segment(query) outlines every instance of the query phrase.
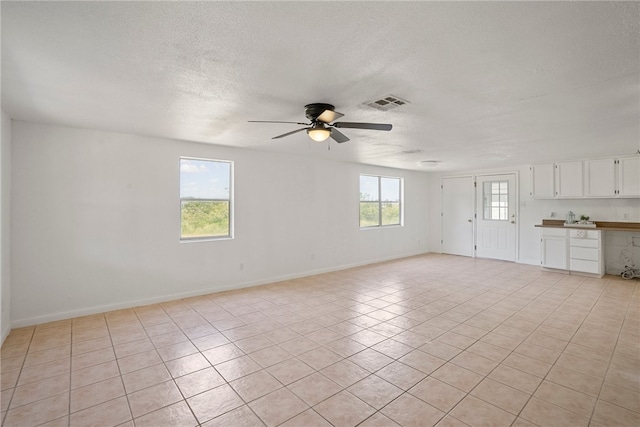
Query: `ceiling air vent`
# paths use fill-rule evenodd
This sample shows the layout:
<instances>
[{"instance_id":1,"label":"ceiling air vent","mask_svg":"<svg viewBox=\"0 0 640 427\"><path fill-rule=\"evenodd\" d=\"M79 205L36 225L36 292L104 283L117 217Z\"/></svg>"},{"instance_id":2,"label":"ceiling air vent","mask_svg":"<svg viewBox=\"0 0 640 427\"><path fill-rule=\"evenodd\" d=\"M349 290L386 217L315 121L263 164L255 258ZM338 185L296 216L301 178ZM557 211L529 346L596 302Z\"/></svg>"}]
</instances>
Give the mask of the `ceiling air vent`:
<instances>
[{"instance_id":1,"label":"ceiling air vent","mask_svg":"<svg viewBox=\"0 0 640 427\"><path fill-rule=\"evenodd\" d=\"M398 107L408 103L408 101L399 98L393 95L389 95L382 98L373 101L367 102L364 104L383 111L387 111Z\"/></svg>"}]
</instances>

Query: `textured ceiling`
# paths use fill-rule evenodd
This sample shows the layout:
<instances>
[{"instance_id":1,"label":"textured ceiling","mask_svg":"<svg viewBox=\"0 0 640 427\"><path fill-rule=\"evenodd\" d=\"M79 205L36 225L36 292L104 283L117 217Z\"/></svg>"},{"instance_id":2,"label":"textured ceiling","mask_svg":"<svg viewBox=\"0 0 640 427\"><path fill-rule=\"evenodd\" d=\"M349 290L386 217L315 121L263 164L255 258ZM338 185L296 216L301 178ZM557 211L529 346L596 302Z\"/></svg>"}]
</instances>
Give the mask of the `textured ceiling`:
<instances>
[{"instance_id":1,"label":"textured ceiling","mask_svg":"<svg viewBox=\"0 0 640 427\"><path fill-rule=\"evenodd\" d=\"M449 171L634 153L640 146L640 2L123 2L2 2L2 107L15 119L293 153L407 169ZM393 123L392 132L343 129L352 140L344 144L312 143L304 132L273 141L270 137L296 129L296 125L246 123L250 120L305 121L303 105L313 102L329 102L346 116L341 120ZM363 104L391 93L411 103L386 113ZM424 160L439 160L438 167L427 169L418 163Z\"/></svg>"}]
</instances>

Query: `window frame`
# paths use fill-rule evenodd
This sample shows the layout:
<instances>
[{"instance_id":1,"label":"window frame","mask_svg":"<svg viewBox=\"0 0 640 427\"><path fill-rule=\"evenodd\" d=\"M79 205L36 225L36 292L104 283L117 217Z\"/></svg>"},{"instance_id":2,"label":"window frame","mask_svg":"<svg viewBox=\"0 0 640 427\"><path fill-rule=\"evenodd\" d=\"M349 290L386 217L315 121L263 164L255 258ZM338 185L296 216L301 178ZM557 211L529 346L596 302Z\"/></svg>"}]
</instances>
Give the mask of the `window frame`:
<instances>
[{"instance_id":1,"label":"window frame","mask_svg":"<svg viewBox=\"0 0 640 427\"><path fill-rule=\"evenodd\" d=\"M402 177L382 175L376 175L361 173L359 176L359 193L361 194L360 180L361 176L377 178L377 188L378 192L377 196L377 200L368 201L366 200L359 200L359 229L364 230L394 227L404 227L404 211L403 207L404 191L404 180ZM375 225L362 226L361 208L362 203L377 204L378 210L378 223ZM382 179L389 179L398 180L398 201L391 202L382 200ZM383 224L383 207L385 203L398 204L399 213L398 214L399 222L392 224Z\"/></svg>"},{"instance_id":2,"label":"window frame","mask_svg":"<svg viewBox=\"0 0 640 427\"><path fill-rule=\"evenodd\" d=\"M179 237L180 243L202 242L211 241L230 240L234 238L234 161L228 160L196 157L184 156L180 156L179 161L179 177L178 181L179 203ZM181 192L182 181L181 168L183 160L190 160L217 163L225 163L229 165L229 199L211 198L183 198ZM228 219L229 217L228 234L219 236L207 236L183 237L182 230L182 206L184 201L224 202L228 202L229 206Z\"/></svg>"}]
</instances>

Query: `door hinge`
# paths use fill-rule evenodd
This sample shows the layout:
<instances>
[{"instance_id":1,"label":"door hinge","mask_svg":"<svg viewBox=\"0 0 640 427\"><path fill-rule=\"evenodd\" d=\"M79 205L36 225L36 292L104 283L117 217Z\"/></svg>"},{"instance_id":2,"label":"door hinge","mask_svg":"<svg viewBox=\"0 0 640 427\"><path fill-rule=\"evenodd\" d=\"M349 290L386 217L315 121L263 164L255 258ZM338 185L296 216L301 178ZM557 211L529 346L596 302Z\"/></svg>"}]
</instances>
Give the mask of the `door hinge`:
<instances>
[{"instance_id":1,"label":"door hinge","mask_svg":"<svg viewBox=\"0 0 640 427\"><path fill-rule=\"evenodd\" d=\"M477 245L474 245L474 250L477 250Z\"/></svg>"},{"instance_id":2,"label":"door hinge","mask_svg":"<svg viewBox=\"0 0 640 427\"><path fill-rule=\"evenodd\" d=\"M441 212L441 217L443 217L443 212Z\"/></svg>"},{"instance_id":3,"label":"door hinge","mask_svg":"<svg viewBox=\"0 0 640 427\"><path fill-rule=\"evenodd\" d=\"M443 185L441 183L441 189L443 189Z\"/></svg>"},{"instance_id":4,"label":"door hinge","mask_svg":"<svg viewBox=\"0 0 640 427\"><path fill-rule=\"evenodd\" d=\"M474 213L474 218L478 219L477 218L477 213Z\"/></svg>"},{"instance_id":5,"label":"door hinge","mask_svg":"<svg viewBox=\"0 0 640 427\"><path fill-rule=\"evenodd\" d=\"M441 244L443 244L443 240L441 240Z\"/></svg>"},{"instance_id":6,"label":"door hinge","mask_svg":"<svg viewBox=\"0 0 640 427\"><path fill-rule=\"evenodd\" d=\"M477 186L477 182L474 181L474 188L478 187Z\"/></svg>"}]
</instances>

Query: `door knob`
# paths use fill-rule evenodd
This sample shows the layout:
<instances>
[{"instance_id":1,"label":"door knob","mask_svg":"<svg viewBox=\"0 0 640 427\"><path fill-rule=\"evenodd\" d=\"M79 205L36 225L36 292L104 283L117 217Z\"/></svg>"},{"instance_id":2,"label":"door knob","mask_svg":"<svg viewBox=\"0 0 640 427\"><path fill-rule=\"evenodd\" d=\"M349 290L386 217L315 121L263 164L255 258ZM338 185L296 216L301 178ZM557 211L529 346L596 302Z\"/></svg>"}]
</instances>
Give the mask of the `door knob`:
<instances>
[{"instance_id":1,"label":"door knob","mask_svg":"<svg viewBox=\"0 0 640 427\"><path fill-rule=\"evenodd\" d=\"M515 224L515 221L512 220L511 223L514 224Z\"/></svg>"},{"instance_id":2,"label":"door knob","mask_svg":"<svg viewBox=\"0 0 640 427\"><path fill-rule=\"evenodd\" d=\"M470 223L472 222L472 219L470 219L466 220Z\"/></svg>"}]
</instances>

